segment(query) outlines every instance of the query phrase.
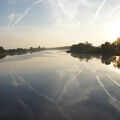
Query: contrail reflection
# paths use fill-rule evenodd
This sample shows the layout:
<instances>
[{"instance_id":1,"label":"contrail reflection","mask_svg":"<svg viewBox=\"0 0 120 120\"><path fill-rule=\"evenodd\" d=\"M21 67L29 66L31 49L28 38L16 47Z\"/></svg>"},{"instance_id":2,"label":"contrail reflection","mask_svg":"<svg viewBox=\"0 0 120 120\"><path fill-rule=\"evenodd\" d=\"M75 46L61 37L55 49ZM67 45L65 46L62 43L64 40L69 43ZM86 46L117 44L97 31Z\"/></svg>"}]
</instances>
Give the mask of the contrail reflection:
<instances>
[{"instance_id":1,"label":"contrail reflection","mask_svg":"<svg viewBox=\"0 0 120 120\"><path fill-rule=\"evenodd\" d=\"M58 103L56 103L51 99L53 98L51 98L46 95L39 92L34 88L27 82L23 79L24 78L16 73L11 73L13 74L10 74L12 79L14 80L12 81L16 81L17 83L17 85L26 85L30 90L34 91L37 95L42 97L51 103L55 105L62 116L65 120L72 120L70 116L62 110L63 109L56 104ZM25 103L24 105L22 101L22 103L26 108ZM21 102L20 100L19 102ZM18 81L19 82L17 82L17 81Z\"/></svg>"},{"instance_id":2,"label":"contrail reflection","mask_svg":"<svg viewBox=\"0 0 120 120\"><path fill-rule=\"evenodd\" d=\"M73 74L71 79L67 81L64 85L63 89L62 89L60 94L56 101L58 104L63 98L63 97L71 83L72 82L75 80L76 80L76 78L80 75L81 71L80 69L77 73L76 71L76 74Z\"/></svg>"},{"instance_id":3,"label":"contrail reflection","mask_svg":"<svg viewBox=\"0 0 120 120\"><path fill-rule=\"evenodd\" d=\"M120 84L113 79L110 75L106 74L107 77L119 87L120 87Z\"/></svg>"},{"instance_id":4,"label":"contrail reflection","mask_svg":"<svg viewBox=\"0 0 120 120\"><path fill-rule=\"evenodd\" d=\"M99 84L106 94L108 95L110 103L119 111L120 111L120 101L118 100L110 94L110 92L105 88L104 84L103 84L98 76L96 76L96 78Z\"/></svg>"}]
</instances>

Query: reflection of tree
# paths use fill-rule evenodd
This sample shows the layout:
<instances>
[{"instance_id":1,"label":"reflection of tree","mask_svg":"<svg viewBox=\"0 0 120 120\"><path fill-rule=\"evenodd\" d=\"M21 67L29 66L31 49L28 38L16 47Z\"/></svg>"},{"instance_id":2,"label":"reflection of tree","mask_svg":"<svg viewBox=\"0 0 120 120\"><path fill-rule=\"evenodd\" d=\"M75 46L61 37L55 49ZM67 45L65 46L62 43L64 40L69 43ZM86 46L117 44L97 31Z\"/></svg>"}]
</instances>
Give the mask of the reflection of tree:
<instances>
[{"instance_id":1,"label":"reflection of tree","mask_svg":"<svg viewBox=\"0 0 120 120\"><path fill-rule=\"evenodd\" d=\"M0 54L0 59L2 59L7 56L4 54Z\"/></svg>"},{"instance_id":2,"label":"reflection of tree","mask_svg":"<svg viewBox=\"0 0 120 120\"><path fill-rule=\"evenodd\" d=\"M28 49L23 48L11 49L5 50L7 49L4 49L1 45L0 47L0 59L2 59L8 55L12 56L15 55L20 55L28 53L39 52L43 50L45 50L44 46L43 48L39 46L36 48L31 47Z\"/></svg>"},{"instance_id":3,"label":"reflection of tree","mask_svg":"<svg viewBox=\"0 0 120 120\"><path fill-rule=\"evenodd\" d=\"M114 56L106 55L102 55L101 58L101 62L107 65L111 64L112 61L113 63L116 59L116 57Z\"/></svg>"},{"instance_id":4,"label":"reflection of tree","mask_svg":"<svg viewBox=\"0 0 120 120\"><path fill-rule=\"evenodd\" d=\"M71 56L78 58L79 58L80 61L84 61L88 62L90 60L94 58L99 59L100 59L100 61L104 64L108 65L112 63L114 66L115 67L119 68L120 70L120 55L119 57L108 55L102 55L98 54L100 55L96 54L83 54L71 53Z\"/></svg>"},{"instance_id":5,"label":"reflection of tree","mask_svg":"<svg viewBox=\"0 0 120 120\"><path fill-rule=\"evenodd\" d=\"M78 58L79 58L80 61L84 61L88 62L90 60L94 58L100 59L100 55L94 54L83 54L71 53L71 56Z\"/></svg>"},{"instance_id":6,"label":"reflection of tree","mask_svg":"<svg viewBox=\"0 0 120 120\"><path fill-rule=\"evenodd\" d=\"M120 69L120 56L119 56L117 57L116 58L116 59L113 64L115 68L116 67Z\"/></svg>"},{"instance_id":7,"label":"reflection of tree","mask_svg":"<svg viewBox=\"0 0 120 120\"><path fill-rule=\"evenodd\" d=\"M4 58L6 56L5 51L5 49L4 48L0 46L0 59Z\"/></svg>"}]
</instances>

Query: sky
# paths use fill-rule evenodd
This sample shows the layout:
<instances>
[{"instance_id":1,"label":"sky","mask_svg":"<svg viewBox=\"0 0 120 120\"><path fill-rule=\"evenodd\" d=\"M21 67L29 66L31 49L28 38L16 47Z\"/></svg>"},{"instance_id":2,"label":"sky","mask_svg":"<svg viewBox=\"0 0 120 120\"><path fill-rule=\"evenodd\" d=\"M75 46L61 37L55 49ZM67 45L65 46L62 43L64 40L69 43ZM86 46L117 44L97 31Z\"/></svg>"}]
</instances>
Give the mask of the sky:
<instances>
[{"instance_id":1,"label":"sky","mask_svg":"<svg viewBox=\"0 0 120 120\"><path fill-rule=\"evenodd\" d=\"M120 0L0 0L0 46L3 46L5 48L17 48L19 47L24 48L28 48L31 46L35 47L40 46L48 47L65 46L87 41L95 45L100 45L100 44L105 42L106 41L112 42L117 39L120 35Z\"/></svg>"}]
</instances>

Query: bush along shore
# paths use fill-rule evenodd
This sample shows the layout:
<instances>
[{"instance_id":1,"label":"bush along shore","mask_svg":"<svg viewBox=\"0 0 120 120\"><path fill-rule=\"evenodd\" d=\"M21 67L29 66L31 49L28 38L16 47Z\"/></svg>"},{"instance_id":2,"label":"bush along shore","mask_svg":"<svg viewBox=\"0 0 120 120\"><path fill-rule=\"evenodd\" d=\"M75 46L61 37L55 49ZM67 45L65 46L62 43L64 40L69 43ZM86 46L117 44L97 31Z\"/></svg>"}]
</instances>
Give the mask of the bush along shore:
<instances>
[{"instance_id":1,"label":"bush along shore","mask_svg":"<svg viewBox=\"0 0 120 120\"><path fill-rule=\"evenodd\" d=\"M2 47L0 47L0 58L2 58L8 55L12 55L10 56L15 55L17 55L29 53L38 52L46 49L43 47L38 46L37 48L30 47L29 49L18 48L16 49L9 49L7 50Z\"/></svg>"},{"instance_id":2,"label":"bush along shore","mask_svg":"<svg viewBox=\"0 0 120 120\"><path fill-rule=\"evenodd\" d=\"M116 55L120 55L120 38L117 39L117 40L112 43L108 42L104 42L106 43L99 45L101 46L97 46L97 47L92 45L92 44L87 42L83 43L75 44L77 45L72 45L69 51L66 52L71 53L88 53L95 54L93 53L98 54L103 54Z\"/></svg>"}]
</instances>

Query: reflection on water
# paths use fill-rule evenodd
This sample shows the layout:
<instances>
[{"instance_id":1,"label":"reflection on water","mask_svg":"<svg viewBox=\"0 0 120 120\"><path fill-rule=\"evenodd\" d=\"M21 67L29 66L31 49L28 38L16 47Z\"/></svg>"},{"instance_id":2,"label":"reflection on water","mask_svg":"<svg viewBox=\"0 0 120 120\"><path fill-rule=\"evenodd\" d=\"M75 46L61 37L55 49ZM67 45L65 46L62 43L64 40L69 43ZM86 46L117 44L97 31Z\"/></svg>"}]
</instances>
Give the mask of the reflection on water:
<instances>
[{"instance_id":1,"label":"reflection on water","mask_svg":"<svg viewBox=\"0 0 120 120\"><path fill-rule=\"evenodd\" d=\"M0 116L0 120L120 120L120 79L119 81L120 75L120 70L115 68L115 67L119 68L120 58L118 57L96 55L84 54L72 54L72 56L63 51L58 51L52 50L54 51L45 51L38 53L24 55L14 56L10 56L0 60Z\"/></svg>"},{"instance_id":2,"label":"reflection on water","mask_svg":"<svg viewBox=\"0 0 120 120\"><path fill-rule=\"evenodd\" d=\"M113 66L119 69L120 69L120 56L116 56L106 55L101 55L97 54L99 55L95 54L78 54L72 53L71 55L74 57L79 58L81 62L83 60L87 62L90 60L95 58L100 59L100 60L103 64L110 65L108 64L113 64Z\"/></svg>"},{"instance_id":3,"label":"reflection on water","mask_svg":"<svg viewBox=\"0 0 120 120\"><path fill-rule=\"evenodd\" d=\"M114 61L114 66L120 69L120 56L115 58L117 59Z\"/></svg>"},{"instance_id":4,"label":"reflection on water","mask_svg":"<svg viewBox=\"0 0 120 120\"><path fill-rule=\"evenodd\" d=\"M2 59L6 57L6 55L2 54L0 54L0 59Z\"/></svg>"},{"instance_id":5,"label":"reflection on water","mask_svg":"<svg viewBox=\"0 0 120 120\"><path fill-rule=\"evenodd\" d=\"M102 63L106 64L107 65L111 64L112 63L114 67L118 68L119 70L120 68L120 56L116 56L106 55L92 54L78 54L72 53L71 56L75 57L80 59L81 62L83 60L87 62L90 60L94 58L100 59ZM0 59L2 59L6 57L6 55L0 55ZM27 59L28 57L29 59L29 56L26 56ZM25 57L23 58L24 59L25 59Z\"/></svg>"}]
</instances>

